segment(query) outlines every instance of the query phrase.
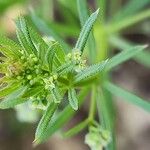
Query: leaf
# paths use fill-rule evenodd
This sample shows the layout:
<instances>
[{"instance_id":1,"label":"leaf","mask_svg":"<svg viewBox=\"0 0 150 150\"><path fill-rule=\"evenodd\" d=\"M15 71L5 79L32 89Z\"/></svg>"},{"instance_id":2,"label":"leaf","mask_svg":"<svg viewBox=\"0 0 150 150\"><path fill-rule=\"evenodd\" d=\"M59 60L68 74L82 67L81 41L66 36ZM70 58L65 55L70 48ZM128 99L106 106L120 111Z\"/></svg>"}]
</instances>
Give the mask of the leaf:
<instances>
[{"instance_id":1,"label":"leaf","mask_svg":"<svg viewBox=\"0 0 150 150\"><path fill-rule=\"evenodd\" d=\"M39 141L39 143L43 142L47 139L59 129L67 123L72 117L75 113L75 112L69 104L63 111L59 113L57 117L55 118L53 122L51 122L47 128L46 133L46 134L40 137L38 141ZM79 105L80 107L83 103L87 94L88 93L90 88L88 87L87 87L83 89L78 96Z\"/></svg>"},{"instance_id":2,"label":"leaf","mask_svg":"<svg viewBox=\"0 0 150 150\"><path fill-rule=\"evenodd\" d=\"M48 24L40 18L33 12L32 11L31 18L32 20L38 29L46 35L49 36L51 36L62 45L66 52L68 52L70 48L70 46L64 41L63 40L59 35L52 27L50 28Z\"/></svg>"},{"instance_id":3,"label":"leaf","mask_svg":"<svg viewBox=\"0 0 150 150\"><path fill-rule=\"evenodd\" d=\"M110 38L110 41L112 45L120 49L121 50L127 49L132 47L137 44L133 43L132 43L124 39L121 39L123 38L116 36L114 36ZM141 51L139 54L134 57L135 60L141 64L147 67L150 67L150 58L149 60L150 56L150 52L146 51Z\"/></svg>"},{"instance_id":4,"label":"leaf","mask_svg":"<svg viewBox=\"0 0 150 150\"><path fill-rule=\"evenodd\" d=\"M50 91L53 99L55 103L60 103L62 98L58 87L57 86L51 90Z\"/></svg>"},{"instance_id":5,"label":"leaf","mask_svg":"<svg viewBox=\"0 0 150 150\"><path fill-rule=\"evenodd\" d=\"M20 84L13 83L13 84L8 85L5 87L1 89L0 90L0 98L4 97L11 93L20 87Z\"/></svg>"},{"instance_id":6,"label":"leaf","mask_svg":"<svg viewBox=\"0 0 150 150\"><path fill-rule=\"evenodd\" d=\"M117 21L116 22L121 20L136 13L137 12L138 12L142 9L147 5L150 4L150 1L148 0L141 0L143 1L139 0L131 0L125 5L124 6L119 12L118 10L118 13L114 16L113 21Z\"/></svg>"},{"instance_id":7,"label":"leaf","mask_svg":"<svg viewBox=\"0 0 150 150\"><path fill-rule=\"evenodd\" d=\"M108 25L106 30L108 30L106 31L112 34L115 32L118 32L130 26L132 26L137 23L146 19L150 17L150 9L147 9L143 11L136 14L132 16L130 16L118 22L119 21L109 24L111 25Z\"/></svg>"},{"instance_id":8,"label":"leaf","mask_svg":"<svg viewBox=\"0 0 150 150\"><path fill-rule=\"evenodd\" d=\"M148 46L146 45L142 46L134 46L128 49L121 52L115 56L110 59L108 64L106 68L107 71L126 61L133 57L134 56L138 53L143 50Z\"/></svg>"},{"instance_id":9,"label":"leaf","mask_svg":"<svg viewBox=\"0 0 150 150\"><path fill-rule=\"evenodd\" d=\"M111 132L111 140L110 144L106 147L106 149L111 150L115 150L116 145L115 138L115 120L116 122L115 117L116 119L115 112L115 107L113 103L112 96L106 89L102 87L102 88L99 87L96 92L97 107L99 119L100 122L102 127L107 130Z\"/></svg>"},{"instance_id":10,"label":"leaf","mask_svg":"<svg viewBox=\"0 0 150 150\"><path fill-rule=\"evenodd\" d=\"M32 53L37 54L37 51L31 39L29 31L28 26L25 19L23 19L25 18L20 16L16 21L16 25L17 25L18 32L22 32L20 33L20 37L21 35L23 40L24 39L25 40L21 42L24 43L25 42ZM25 48L25 45L24 46Z\"/></svg>"},{"instance_id":11,"label":"leaf","mask_svg":"<svg viewBox=\"0 0 150 150\"><path fill-rule=\"evenodd\" d=\"M84 24L89 16L88 12L89 13L87 5L87 0L77 0L77 4L79 16L81 24L81 26L84 26ZM88 42L88 46L89 54L91 57L89 57L93 63L95 59L94 59L96 56L96 49L94 36L92 30L89 36Z\"/></svg>"},{"instance_id":12,"label":"leaf","mask_svg":"<svg viewBox=\"0 0 150 150\"><path fill-rule=\"evenodd\" d=\"M20 87L20 88L13 92L2 100L0 103L0 109L4 109L11 108L19 104L23 103L28 99L22 98L21 97L25 92L27 89L27 87Z\"/></svg>"},{"instance_id":13,"label":"leaf","mask_svg":"<svg viewBox=\"0 0 150 150\"><path fill-rule=\"evenodd\" d=\"M38 94L42 91L44 90L43 86L36 85L32 87L26 90L27 91L23 94L22 98L26 98L37 95Z\"/></svg>"},{"instance_id":14,"label":"leaf","mask_svg":"<svg viewBox=\"0 0 150 150\"><path fill-rule=\"evenodd\" d=\"M77 134L82 130L88 126L89 122L89 120L87 119L83 121L71 129L65 133L64 132L64 137L69 138L67 137L71 137Z\"/></svg>"},{"instance_id":15,"label":"leaf","mask_svg":"<svg viewBox=\"0 0 150 150\"><path fill-rule=\"evenodd\" d=\"M145 100L144 100L141 98L121 88L109 82L106 82L104 85L107 90L113 94L120 97L124 98L124 100L138 106L146 111L150 112L150 103Z\"/></svg>"},{"instance_id":16,"label":"leaf","mask_svg":"<svg viewBox=\"0 0 150 150\"><path fill-rule=\"evenodd\" d=\"M59 67L56 69L56 71L59 75L63 75L66 74L72 70L74 66L73 66L72 62L68 62L64 64L63 64Z\"/></svg>"},{"instance_id":17,"label":"leaf","mask_svg":"<svg viewBox=\"0 0 150 150\"><path fill-rule=\"evenodd\" d=\"M29 27L28 27L31 39L38 52L39 57L43 63L44 61L45 55L47 51L48 47L49 48L47 44L42 38L42 36L37 33L33 26L31 26L31 23Z\"/></svg>"},{"instance_id":18,"label":"leaf","mask_svg":"<svg viewBox=\"0 0 150 150\"><path fill-rule=\"evenodd\" d=\"M28 44L26 38L24 36L23 32L21 30L17 29L16 31L17 37L21 45L22 46L25 53L25 54L29 54L27 55L32 54L32 50Z\"/></svg>"},{"instance_id":19,"label":"leaf","mask_svg":"<svg viewBox=\"0 0 150 150\"><path fill-rule=\"evenodd\" d=\"M74 49L78 49L79 51L83 52L83 50L85 46L87 40L93 25L96 20L97 17L99 12L99 8L97 11L92 14L91 15L85 23L82 29L78 39L77 41Z\"/></svg>"},{"instance_id":20,"label":"leaf","mask_svg":"<svg viewBox=\"0 0 150 150\"><path fill-rule=\"evenodd\" d=\"M45 55L45 61L48 66L50 71L52 72L53 59L54 59L56 48L56 44L58 43L55 43L49 47Z\"/></svg>"},{"instance_id":21,"label":"leaf","mask_svg":"<svg viewBox=\"0 0 150 150\"><path fill-rule=\"evenodd\" d=\"M101 12L100 18L101 20L99 21L104 22L107 18L106 17L106 13L107 9L106 11L107 7L108 0L96 0L96 6L98 6L100 8Z\"/></svg>"},{"instance_id":22,"label":"leaf","mask_svg":"<svg viewBox=\"0 0 150 150\"><path fill-rule=\"evenodd\" d=\"M65 55L64 51L59 43L58 42L55 46L55 55L53 61L53 67L56 69L60 66L65 62Z\"/></svg>"},{"instance_id":23,"label":"leaf","mask_svg":"<svg viewBox=\"0 0 150 150\"><path fill-rule=\"evenodd\" d=\"M69 103L74 110L78 110L78 101L75 89L68 89L68 97Z\"/></svg>"},{"instance_id":24,"label":"leaf","mask_svg":"<svg viewBox=\"0 0 150 150\"><path fill-rule=\"evenodd\" d=\"M90 77L92 77L98 73L102 71L108 62L108 60L104 60L106 61L103 61L100 63L95 64L86 68L82 71L77 74L74 79L74 82L75 84L81 81L82 80L84 80Z\"/></svg>"},{"instance_id":25,"label":"leaf","mask_svg":"<svg viewBox=\"0 0 150 150\"><path fill-rule=\"evenodd\" d=\"M46 130L48 126L48 124L49 124L52 117L58 106L58 104L51 102L48 106L41 119L36 130L34 143L37 144L38 144L39 140L41 137L42 136L46 134Z\"/></svg>"},{"instance_id":26,"label":"leaf","mask_svg":"<svg viewBox=\"0 0 150 150\"><path fill-rule=\"evenodd\" d=\"M21 49L20 45L19 45L13 41L4 36L0 35L0 52L1 52L6 56L10 57L14 56L12 57L16 56L20 56L21 54Z\"/></svg>"}]
</instances>

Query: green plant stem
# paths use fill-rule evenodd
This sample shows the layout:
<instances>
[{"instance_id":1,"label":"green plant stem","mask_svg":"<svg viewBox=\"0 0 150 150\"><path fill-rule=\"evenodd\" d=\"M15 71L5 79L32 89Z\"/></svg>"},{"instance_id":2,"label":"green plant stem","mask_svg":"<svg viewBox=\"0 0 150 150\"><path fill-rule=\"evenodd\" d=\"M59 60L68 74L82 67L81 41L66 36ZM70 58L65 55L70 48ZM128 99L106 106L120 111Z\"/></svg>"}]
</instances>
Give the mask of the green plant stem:
<instances>
[{"instance_id":1,"label":"green plant stem","mask_svg":"<svg viewBox=\"0 0 150 150\"><path fill-rule=\"evenodd\" d=\"M147 10L146 10L135 15L127 18L119 22L112 23L108 26L106 28L108 29L106 30L110 32L108 33L117 32L121 30L137 23L145 19L150 17L150 9L149 9Z\"/></svg>"},{"instance_id":2,"label":"green plant stem","mask_svg":"<svg viewBox=\"0 0 150 150\"><path fill-rule=\"evenodd\" d=\"M99 6L99 7L101 11L101 13L100 18L102 24L105 20L106 16L106 6L107 0L96 0L97 6Z\"/></svg>"},{"instance_id":3,"label":"green plant stem","mask_svg":"<svg viewBox=\"0 0 150 150\"><path fill-rule=\"evenodd\" d=\"M88 118L90 122L93 122L94 121L94 117L96 108L96 85L93 85L92 90L91 101L89 114Z\"/></svg>"},{"instance_id":4,"label":"green plant stem","mask_svg":"<svg viewBox=\"0 0 150 150\"><path fill-rule=\"evenodd\" d=\"M100 25L100 27L95 30L97 32L94 32L96 38L94 39L96 39L97 51L97 59L96 57L97 62L99 62L106 59L108 54L108 50L107 52L108 46L108 38L107 31L105 29L104 25Z\"/></svg>"}]
</instances>

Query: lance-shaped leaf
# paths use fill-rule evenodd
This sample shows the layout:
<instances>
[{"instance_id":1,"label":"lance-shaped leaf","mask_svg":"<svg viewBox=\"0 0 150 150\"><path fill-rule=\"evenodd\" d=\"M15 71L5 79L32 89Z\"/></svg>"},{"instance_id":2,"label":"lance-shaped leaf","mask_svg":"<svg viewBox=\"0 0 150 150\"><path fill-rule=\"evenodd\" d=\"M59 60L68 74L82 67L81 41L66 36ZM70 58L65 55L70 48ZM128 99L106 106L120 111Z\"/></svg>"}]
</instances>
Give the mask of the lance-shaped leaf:
<instances>
[{"instance_id":1,"label":"lance-shaped leaf","mask_svg":"<svg viewBox=\"0 0 150 150\"><path fill-rule=\"evenodd\" d=\"M32 87L27 89L26 91L22 96L23 98L27 98L33 96L34 96L44 91L44 87L40 85L34 85L36 86L32 86Z\"/></svg>"},{"instance_id":2,"label":"lance-shaped leaf","mask_svg":"<svg viewBox=\"0 0 150 150\"><path fill-rule=\"evenodd\" d=\"M85 23L82 29L76 44L75 47L75 49L77 49L81 51L82 53L85 46L87 40L93 25L96 20L97 17L99 12L99 9L91 15Z\"/></svg>"},{"instance_id":3,"label":"lance-shaped leaf","mask_svg":"<svg viewBox=\"0 0 150 150\"><path fill-rule=\"evenodd\" d=\"M106 82L104 85L106 89L112 93L113 94L117 96L121 97L126 101L138 106L141 108L142 108L146 111L150 112L150 103L145 100L144 100L141 98L121 88L109 82Z\"/></svg>"},{"instance_id":4,"label":"lance-shaped leaf","mask_svg":"<svg viewBox=\"0 0 150 150\"><path fill-rule=\"evenodd\" d=\"M122 19L123 19L134 14L142 9L147 5L150 4L150 1L148 0L141 0L143 1L139 0L131 0L125 5L124 6L119 12L118 10L118 13L114 16L113 21L117 21L116 22L121 20Z\"/></svg>"},{"instance_id":5,"label":"lance-shaped leaf","mask_svg":"<svg viewBox=\"0 0 150 150\"><path fill-rule=\"evenodd\" d=\"M47 126L46 134L42 135L38 140L38 143L40 143L46 140L47 139L59 129L67 123L72 117L75 113L75 112L69 104L67 107L66 105L66 108L61 112L59 114L54 120L54 121L50 123L48 127ZM78 98L79 102L79 106L81 106L83 103L87 94L88 93L90 88L88 87L86 88L85 88L79 93Z\"/></svg>"},{"instance_id":6,"label":"lance-shaped leaf","mask_svg":"<svg viewBox=\"0 0 150 150\"><path fill-rule=\"evenodd\" d=\"M143 50L148 46L146 45L142 46L134 46L128 49L121 52L115 56L110 59L108 64L106 70L109 70L126 61L134 56L138 53Z\"/></svg>"},{"instance_id":7,"label":"lance-shaped leaf","mask_svg":"<svg viewBox=\"0 0 150 150\"><path fill-rule=\"evenodd\" d=\"M11 108L26 101L28 99L22 98L22 96L25 92L27 88L28 87L20 87L20 88L11 94L6 97L5 99L0 102L0 109L4 109Z\"/></svg>"},{"instance_id":8,"label":"lance-shaped leaf","mask_svg":"<svg viewBox=\"0 0 150 150\"><path fill-rule=\"evenodd\" d=\"M18 29L16 31L17 37L20 43L23 48L24 52L27 54L32 54L32 50L30 46L29 46L25 37L24 36L22 31Z\"/></svg>"},{"instance_id":9,"label":"lance-shaped leaf","mask_svg":"<svg viewBox=\"0 0 150 150\"><path fill-rule=\"evenodd\" d=\"M0 90L0 98L4 97L11 93L17 89L19 88L20 84L12 83L14 84L11 84L1 89Z\"/></svg>"},{"instance_id":10,"label":"lance-shaped leaf","mask_svg":"<svg viewBox=\"0 0 150 150\"><path fill-rule=\"evenodd\" d=\"M68 97L69 103L74 110L78 110L78 101L75 89L72 88L68 90Z\"/></svg>"},{"instance_id":11,"label":"lance-shaped leaf","mask_svg":"<svg viewBox=\"0 0 150 150\"><path fill-rule=\"evenodd\" d=\"M48 49L48 45L47 44L42 38L42 36L37 33L33 26L32 27L30 23L30 26L28 28L30 35L32 41L36 49L37 49L38 55L41 61L44 62L45 56L46 53Z\"/></svg>"},{"instance_id":12,"label":"lance-shaped leaf","mask_svg":"<svg viewBox=\"0 0 150 150\"><path fill-rule=\"evenodd\" d=\"M42 136L44 135L48 125L52 117L58 106L59 105L53 102L51 102L48 106L41 119L36 130L35 137L35 141L34 139L35 144L38 144L39 140L41 137Z\"/></svg>"},{"instance_id":13,"label":"lance-shaped leaf","mask_svg":"<svg viewBox=\"0 0 150 150\"><path fill-rule=\"evenodd\" d=\"M17 32L18 38L21 44L24 48L28 54L33 54L31 53L37 54L37 51L31 39L29 31L28 26L25 19L23 17L19 17L16 21L17 28Z\"/></svg>"},{"instance_id":14,"label":"lance-shaped leaf","mask_svg":"<svg viewBox=\"0 0 150 150\"><path fill-rule=\"evenodd\" d=\"M55 46L55 53L56 51L55 56L53 62L54 60L54 67L57 68L65 62L65 54L63 49L59 43L58 42Z\"/></svg>"},{"instance_id":15,"label":"lance-shaped leaf","mask_svg":"<svg viewBox=\"0 0 150 150\"><path fill-rule=\"evenodd\" d=\"M87 4L87 0L77 0L77 6L80 20L81 26L84 26L84 22L85 23L89 16L89 12ZM96 56L96 48L94 36L92 32L92 30L89 36L89 38L87 42L88 46L89 56L92 56L90 57L88 58L91 59L93 63L95 61L94 59Z\"/></svg>"},{"instance_id":16,"label":"lance-shaped leaf","mask_svg":"<svg viewBox=\"0 0 150 150\"><path fill-rule=\"evenodd\" d=\"M0 52L4 54L4 55L8 57L13 57L11 56L15 57L20 56L21 52L21 46L16 43L13 41L4 36L0 35Z\"/></svg>"},{"instance_id":17,"label":"lance-shaped leaf","mask_svg":"<svg viewBox=\"0 0 150 150\"><path fill-rule=\"evenodd\" d=\"M59 75L63 75L67 73L72 70L74 66L73 66L72 62L68 62L64 64L62 64L58 69L57 67L56 71Z\"/></svg>"},{"instance_id":18,"label":"lance-shaped leaf","mask_svg":"<svg viewBox=\"0 0 150 150\"><path fill-rule=\"evenodd\" d=\"M63 40L59 35L57 32L58 31L55 31L52 27L52 25L49 29L49 24L45 23L45 21L44 21L40 18L33 12L32 11L31 18L32 20L38 29L43 33L45 33L45 35L49 36L50 35L55 39L64 47L67 52L68 52L68 51L70 48L70 46L64 41Z\"/></svg>"},{"instance_id":19,"label":"lance-shaped leaf","mask_svg":"<svg viewBox=\"0 0 150 150\"><path fill-rule=\"evenodd\" d=\"M52 72L53 59L55 55L56 45L58 43L55 43L49 47L45 55L45 61L46 65L48 65L50 71Z\"/></svg>"},{"instance_id":20,"label":"lance-shaped leaf","mask_svg":"<svg viewBox=\"0 0 150 150\"><path fill-rule=\"evenodd\" d=\"M89 123L89 120L87 119L83 121L71 129L65 133L64 132L64 137L68 137L66 138L73 136L77 134L82 130L86 128Z\"/></svg>"},{"instance_id":21,"label":"lance-shaped leaf","mask_svg":"<svg viewBox=\"0 0 150 150\"><path fill-rule=\"evenodd\" d=\"M56 103L60 103L62 98L61 95L61 94L58 87L56 85L55 88L51 89L50 91L54 102Z\"/></svg>"},{"instance_id":22,"label":"lance-shaped leaf","mask_svg":"<svg viewBox=\"0 0 150 150\"><path fill-rule=\"evenodd\" d=\"M77 83L88 78L90 78L94 76L98 73L102 71L108 62L108 60L102 62L101 63L95 64L91 66L88 67L82 71L77 74L74 79L74 83Z\"/></svg>"}]
</instances>

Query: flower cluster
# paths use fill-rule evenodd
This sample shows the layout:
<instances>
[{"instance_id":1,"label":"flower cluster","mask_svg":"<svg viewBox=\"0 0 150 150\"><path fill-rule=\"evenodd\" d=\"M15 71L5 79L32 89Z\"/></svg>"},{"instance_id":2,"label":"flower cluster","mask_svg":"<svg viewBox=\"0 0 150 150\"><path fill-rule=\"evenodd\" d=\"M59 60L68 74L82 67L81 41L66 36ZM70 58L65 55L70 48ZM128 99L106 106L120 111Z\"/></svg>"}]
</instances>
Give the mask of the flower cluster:
<instances>
[{"instance_id":1,"label":"flower cluster","mask_svg":"<svg viewBox=\"0 0 150 150\"><path fill-rule=\"evenodd\" d=\"M111 140L110 136L111 138L111 136L109 131L104 129L103 128L98 126L99 127L91 126L89 129L89 133L87 134L85 138L85 142L91 149L92 150L101 150L109 144Z\"/></svg>"},{"instance_id":2,"label":"flower cluster","mask_svg":"<svg viewBox=\"0 0 150 150\"><path fill-rule=\"evenodd\" d=\"M66 56L66 61L71 61L75 66L75 68L74 68L76 72L79 72L83 70L86 66L86 60L82 60L81 56L81 52L79 50L75 50L71 53L68 53Z\"/></svg>"}]
</instances>

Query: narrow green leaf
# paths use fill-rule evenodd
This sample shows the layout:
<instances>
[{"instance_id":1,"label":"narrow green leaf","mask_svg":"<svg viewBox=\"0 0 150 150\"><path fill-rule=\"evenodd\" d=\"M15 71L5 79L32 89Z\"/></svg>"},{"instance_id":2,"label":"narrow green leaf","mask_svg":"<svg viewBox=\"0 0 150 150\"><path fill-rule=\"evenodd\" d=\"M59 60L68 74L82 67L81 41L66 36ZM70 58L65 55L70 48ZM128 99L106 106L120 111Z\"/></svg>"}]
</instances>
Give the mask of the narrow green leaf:
<instances>
[{"instance_id":1,"label":"narrow green leaf","mask_svg":"<svg viewBox=\"0 0 150 150\"><path fill-rule=\"evenodd\" d=\"M97 11L92 14L91 15L85 23L82 29L78 39L75 46L75 49L77 49L82 52L83 52L83 50L85 46L87 40L93 25L97 18L99 12L99 8Z\"/></svg>"},{"instance_id":2,"label":"narrow green leaf","mask_svg":"<svg viewBox=\"0 0 150 150\"><path fill-rule=\"evenodd\" d=\"M47 126L46 134L40 137L39 139L39 143L43 142L47 139L58 130L68 122L72 117L75 114L76 110L75 112L69 104L67 107L66 105L66 108L61 112L59 114L54 121L50 123L48 127ZM79 104L80 107L83 103L87 94L88 93L90 88L88 87L87 87L83 89L78 96Z\"/></svg>"},{"instance_id":3,"label":"narrow green leaf","mask_svg":"<svg viewBox=\"0 0 150 150\"><path fill-rule=\"evenodd\" d=\"M128 49L134 46L135 45L137 44L133 43L132 43L122 38L117 36L114 36L110 38L110 41L112 45L120 49L121 50ZM134 57L135 60L141 64L147 67L150 67L150 58L149 60L150 56L150 52L148 51L141 51L139 54Z\"/></svg>"},{"instance_id":4,"label":"narrow green leaf","mask_svg":"<svg viewBox=\"0 0 150 150\"><path fill-rule=\"evenodd\" d=\"M22 98L21 98L23 94L24 94L27 89L27 87L22 87L13 92L5 98L0 102L0 109L4 109L11 108L26 101L28 99Z\"/></svg>"},{"instance_id":5,"label":"narrow green leaf","mask_svg":"<svg viewBox=\"0 0 150 150\"><path fill-rule=\"evenodd\" d=\"M59 67L56 69L56 71L59 75L63 75L71 71L73 68L74 67L72 63L70 62L66 62L68 63L63 64Z\"/></svg>"},{"instance_id":6,"label":"narrow green leaf","mask_svg":"<svg viewBox=\"0 0 150 150\"><path fill-rule=\"evenodd\" d=\"M20 16L16 21L16 25L17 25L18 32L22 32L22 37L25 37L23 39L25 40L26 38L26 45L27 43L26 47L27 45L29 49L30 49L32 53L37 54L37 51L32 41L29 30L28 25L25 19L23 19L25 18ZM22 42L23 44L23 41Z\"/></svg>"},{"instance_id":7,"label":"narrow green leaf","mask_svg":"<svg viewBox=\"0 0 150 150\"><path fill-rule=\"evenodd\" d=\"M49 47L45 55L45 61L48 66L50 71L52 72L53 59L55 55L56 45L58 43L55 43Z\"/></svg>"},{"instance_id":8,"label":"narrow green leaf","mask_svg":"<svg viewBox=\"0 0 150 150\"><path fill-rule=\"evenodd\" d=\"M19 29L16 30L17 37L20 43L23 48L24 52L27 54L32 54L32 50L30 46L29 46L27 41L25 37L24 36L23 32Z\"/></svg>"},{"instance_id":9,"label":"narrow green leaf","mask_svg":"<svg viewBox=\"0 0 150 150\"><path fill-rule=\"evenodd\" d=\"M48 47L47 43L42 39L42 36L37 33L33 26L32 27L30 23L30 26L28 28L30 35L32 41L38 52L39 57L42 62L44 62L45 55L47 51Z\"/></svg>"},{"instance_id":10,"label":"narrow green leaf","mask_svg":"<svg viewBox=\"0 0 150 150\"><path fill-rule=\"evenodd\" d=\"M103 70L107 64L108 62L108 60L104 61L103 61L100 63L95 64L86 68L82 71L78 73L75 77L74 81L75 85L76 83L82 81L80 80L84 80L88 78L92 77Z\"/></svg>"},{"instance_id":11,"label":"narrow green leaf","mask_svg":"<svg viewBox=\"0 0 150 150\"><path fill-rule=\"evenodd\" d=\"M77 4L79 16L81 24L81 26L84 26L84 24L88 18L89 17L89 13L87 5L87 0L77 0ZM88 58L90 58L92 62L94 62L96 55L96 49L94 36L92 30L89 36L88 42L88 46L89 54L91 57Z\"/></svg>"},{"instance_id":12,"label":"narrow green leaf","mask_svg":"<svg viewBox=\"0 0 150 150\"><path fill-rule=\"evenodd\" d=\"M98 88L97 93L96 91L97 99L97 106L99 119L101 124L103 128L111 132L111 140L110 144L106 147L106 150L115 150L116 145L115 140L115 113L114 108L115 110L112 99L112 95L110 95L110 94L106 89L102 88Z\"/></svg>"},{"instance_id":13,"label":"narrow green leaf","mask_svg":"<svg viewBox=\"0 0 150 150\"><path fill-rule=\"evenodd\" d=\"M53 60L54 64L52 65L56 68L57 68L65 62L65 54L63 49L59 43L58 42L55 46L55 56Z\"/></svg>"},{"instance_id":14,"label":"narrow green leaf","mask_svg":"<svg viewBox=\"0 0 150 150\"><path fill-rule=\"evenodd\" d=\"M16 43L13 41L4 36L0 35L0 52L1 52L6 56L10 57L13 56L13 57L16 56L20 56L21 52L21 46Z\"/></svg>"},{"instance_id":15,"label":"narrow green leaf","mask_svg":"<svg viewBox=\"0 0 150 150\"><path fill-rule=\"evenodd\" d=\"M74 110L78 110L78 101L75 89L68 89L68 97L69 103Z\"/></svg>"},{"instance_id":16,"label":"narrow green leaf","mask_svg":"<svg viewBox=\"0 0 150 150\"><path fill-rule=\"evenodd\" d=\"M150 103L145 100L144 100L141 98L121 88L109 82L106 82L104 85L107 90L113 94L120 97L124 98L124 100L138 106L146 111L150 112Z\"/></svg>"},{"instance_id":17,"label":"narrow green leaf","mask_svg":"<svg viewBox=\"0 0 150 150\"><path fill-rule=\"evenodd\" d=\"M52 102L52 103L49 104L46 111L44 113L40 121L36 130L34 144L38 144L40 138L46 134L46 130L48 126L48 125L50 122L52 117L58 106L58 104Z\"/></svg>"},{"instance_id":18,"label":"narrow green leaf","mask_svg":"<svg viewBox=\"0 0 150 150\"><path fill-rule=\"evenodd\" d=\"M89 123L89 120L87 119L83 121L71 129L65 133L64 132L64 137L69 138L67 137L71 137L79 133L79 132L87 127Z\"/></svg>"},{"instance_id":19,"label":"narrow green leaf","mask_svg":"<svg viewBox=\"0 0 150 150\"><path fill-rule=\"evenodd\" d=\"M106 16L106 11L108 0L96 0L96 7L97 5L100 9L101 13L100 18L102 23L107 19Z\"/></svg>"},{"instance_id":20,"label":"narrow green leaf","mask_svg":"<svg viewBox=\"0 0 150 150\"><path fill-rule=\"evenodd\" d=\"M54 30L51 26L51 29L48 24L40 18L33 12L32 11L31 18L32 20L38 29L46 35L49 36L51 36L63 46L66 52L68 52L70 50L70 46L62 39L56 31L54 31Z\"/></svg>"},{"instance_id":21,"label":"narrow green leaf","mask_svg":"<svg viewBox=\"0 0 150 150\"><path fill-rule=\"evenodd\" d=\"M14 84L11 84L1 89L0 90L0 98L4 97L11 93L17 89L19 88L20 84L12 83Z\"/></svg>"},{"instance_id":22,"label":"narrow green leaf","mask_svg":"<svg viewBox=\"0 0 150 150\"><path fill-rule=\"evenodd\" d=\"M124 6L124 7L118 11L116 15L114 15L113 20L113 21L117 21L116 22L121 20L125 18L134 14L142 9L147 5L150 4L150 1L148 0L141 0L143 1L139 0L131 0L125 5Z\"/></svg>"},{"instance_id":23,"label":"narrow green leaf","mask_svg":"<svg viewBox=\"0 0 150 150\"><path fill-rule=\"evenodd\" d=\"M34 87L30 88L28 88L24 94L23 93L22 98L28 98L32 96L34 96L38 94L45 89L44 88L43 86L35 85Z\"/></svg>"},{"instance_id":24,"label":"narrow green leaf","mask_svg":"<svg viewBox=\"0 0 150 150\"><path fill-rule=\"evenodd\" d=\"M113 68L114 67L115 67L120 64L128 60L134 56L138 53L143 50L148 46L146 45L142 46L134 46L128 49L121 52L115 56L110 59L108 64L106 70L109 70Z\"/></svg>"},{"instance_id":25,"label":"narrow green leaf","mask_svg":"<svg viewBox=\"0 0 150 150\"><path fill-rule=\"evenodd\" d=\"M147 9L143 11L136 14L132 16L130 16L120 21L114 22L115 23L110 23L110 25L108 25L107 30L109 33L119 32L120 31L130 26L132 26L137 23L146 19L150 17L150 9Z\"/></svg>"},{"instance_id":26,"label":"narrow green leaf","mask_svg":"<svg viewBox=\"0 0 150 150\"><path fill-rule=\"evenodd\" d=\"M53 99L55 103L60 103L62 98L58 87L57 86L51 90L50 91Z\"/></svg>"}]
</instances>

